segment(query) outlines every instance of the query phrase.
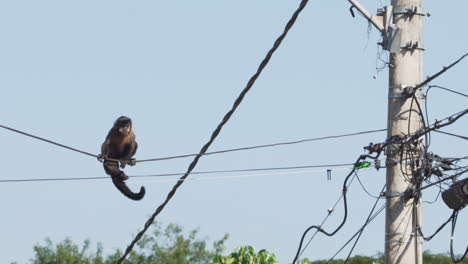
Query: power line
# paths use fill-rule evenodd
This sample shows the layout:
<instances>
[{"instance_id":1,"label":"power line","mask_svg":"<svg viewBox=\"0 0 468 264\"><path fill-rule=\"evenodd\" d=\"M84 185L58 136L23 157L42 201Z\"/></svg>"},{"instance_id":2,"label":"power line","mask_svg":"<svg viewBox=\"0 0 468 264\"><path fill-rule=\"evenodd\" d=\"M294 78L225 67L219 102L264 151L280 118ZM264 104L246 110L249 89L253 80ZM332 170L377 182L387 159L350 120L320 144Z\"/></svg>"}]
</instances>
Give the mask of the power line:
<instances>
[{"instance_id":1,"label":"power line","mask_svg":"<svg viewBox=\"0 0 468 264\"><path fill-rule=\"evenodd\" d=\"M343 166L350 166L354 164L329 164L327 165L312 165L302 166L280 167L263 168L243 169L223 170L201 171L196 171L191 173L192 175L213 174L218 174L240 172L270 171L293 170L299 169L318 168L338 167ZM59 181L73 181L90 180L94 180L109 179L109 176L101 176L99 177L84 177L62 178L35 178L13 179L0 179L0 183L28 182L36 182ZM128 176L134 178L162 177L179 176L184 175L184 173L166 173L162 174L138 175ZM344 168L337 168L334 170L341 169L346 169Z\"/></svg>"},{"instance_id":2,"label":"power line","mask_svg":"<svg viewBox=\"0 0 468 264\"><path fill-rule=\"evenodd\" d=\"M17 133L36 139L55 145L66 149L70 150L86 155L97 158L98 156L91 153L80 150L66 145L55 142L51 140L47 139L37 136L33 135L29 133L25 132L12 128L5 126L0 124L0 127Z\"/></svg>"},{"instance_id":3,"label":"power line","mask_svg":"<svg viewBox=\"0 0 468 264\"><path fill-rule=\"evenodd\" d=\"M436 88L444 90L450 92L466 97L468 97L468 95L451 89L437 85L429 85L426 94L427 96L427 94L431 88Z\"/></svg>"},{"instance_id":4,"label":"power line","mask_svg":"<svg viewBox=\"0 0 468 264\"><path fill-rule=\"evenodd\" d=\"M246 86L242 91L234 103L231 109L226 114L221 122L214 131L211 136L209 141L205 144L189 166L186 172L174 186L167 196L165 200L156 210L146 222L142 231L139 232L131 242L121 257L117 260L116 264L121 264L132 250L134 246L141 238L154 221L157 215L160 213L175 194L177 190L195 167L200 159L206 152L219 134L221 130L241 103L243 99L267 65L274 53L278 48L287 34L294 24L297 18L307 4L309 0L302 0L299 6L292 16L285 27L283 32L277 39L259 66L255 74L251 77Z\"/></svg>"},{"instance_id":5,"label":"power line","mask_svg":"<svg viewBox=\"0 0 468 264\"><path fill-rule=\"evenodd\" d=\"M333 260L351 241L357 236L361 234L367 226L369 224L385 209L386 205L387 204L383 204L373 215L373 209L369 215L370 217L367 218L363 226L360 227L353 236L351 236L345 244L327 261L327 263Z\"/></svg>"},{"instance_id":6,"label":"power line","mask_svg":"<svg viewBox=\"0 0 468 264\"><path fill-rule=\"evenodd\" d=\"M386 129L379 129L377 130L371 130L338 135L320 137L304 139L293 141L275 143L260 145L244 147L216 151L204 153L204 156L208 155L225 153L232 152L257 149L264 148L282 146L302 143L314 141L319 141L323 140L340 138L360 135L381 132L386 131ZM181 155L156 158L148 159L136 160L136 162L142 162L157 161L174 159L191 157L199 155L197 154L185 154Z\"/></svg>"},{"instance_id":7,"label":"power line","mask_svg":"<svg viewBox=\"0 0 468 264\"><path fill-rule=\"evenodd\" d=\"M349 174L346 177L343 183L342 192L343 196L344 214L343 218L341 222L336 229L330 232L325 231L321 226L313 225L307 228L304 232L301 238L298 248L297 252L291 264L295 264L298 259L301 252L302 245L304 241L305 237L310 230L315 229L319 232L323 233L327 236L332 236L336 234L343 226L347 220L348 210L346 192L347 194L347 183L349 179L357 169L356 167L360 162L360 161L364 159L368 156L367 155L363 155L358 158L354 164L353 168Z\"/></svg>"},{"instance_id":8,"label":"power line","mask_svg":"<svg viewBox=\"0 0 468 264\"><path fill-rule=\"evenodd\" d=\"M325 136L321 137L309 138L292 141L274 143L259 145L228 149L204 153L203 156L233 152L265 148L297 144L315 141L320 141L330 139L334 139L355 136L367 134L376 133L386 131L386 129L375 129L377 130L372 130L349 133L345 134ZM23 135L43 141L63 148L87 155L96 158L99 156L85 151L84 151L38 136L6 126L0 124L0 127ZM142 162L159 161L193 157L197 156L198 154L190 153L192 154L186 154L147 159L135 160L139 163Z\"/></svg>"},{"instance_id":9,"label":"power line","mask_svg":"<svg viewBox=\"0 0 468 264\"><path fill-rule=\"evenodd\" d=\"M343 193L342 192L340 196L337 200L333 206L329 209L328 208L328 213L322 221L320 225L318 226L322 227L329 218L332 213L336 211L335 210L337 206L343 197ZM308 247L319 231L319 229L317 229L311 237L307 243L302 249L298 256L299 259ZM352 183L354 180L356 175L354 175L350 180L350 181L346 188L350 188L349 187Z\"/></svg>"},{"instance_id":10,"label":"power line","mask_svg":"<svg viewBox=\"0 0 468 264\"><path fill-rule=\"evenodd\" d=\"M454 234L458 216L459 210L454 210L452 220L451 236L450 241L450 254L451 258L454 263L458 263L462 261L467 256L468 252L468 245L466 248L464 252L459 259L457 259L454 253L453 246Z\"/></svg>"},{"instance_id":11,"label":"power line","mask_svg":"<svg viewBox=\"0 0 468 264\"><path fill-rule=\"evenodd\" d=\"M464 58L468 56L468 53L466 53L457 60L448 66L446 67L442 67L444 68L435 74L427 78L426 79L426 80L419 84L414 87L414 90L416 90L422 87L423 87L441 75L464 59Z\"/></svg>"},{"instance_id":12,"label":"power line","mask_svg":"<svg viewBox=\"0 0 468 264\"><path fill-rule=\"evenodd\" d=\"M468 169L466 169L462 171L453 175L440 180L424 186L416 190L418 191L418 192L435 185L446 181L449 180L453 179L467 172L468 170Z\"/></svg>"},{"instance_id":13,"label":"power line","mask_svg":"<svg viewBox=\"0 0 468 264\"><path fill-rule=\"evenodd\" d=\"M275 176L290 175L310 173L322 173L325 171L321 170L307 170L303 171L281 172L272 173L252 174L231 175L227 176L218 176L191 178L187 178L183 180L184 181L190 181L211 180L230 179L249 178L256 177ZM149 180L145 181L135 181L131 183L143 183L156 182L169 181L167 180ZM340 168L337 170L348 170L352 168L350 168ZM182 181L182 180L178 179L178 181Z\"/></svg>"},{"instance_id":14,"label":"power line","mask_svg":"<svg viewBox=\"0 0 468 264\"><path fill-rule=\"evenodd\" d=\"M448 135L451 136L460 138L466 140L468 140L468 137L455 134L451 133L438 130L435 130L435 132Z\"/></svg>"},{"instance_id":15,"label":"power line","mask_svg":"<svg viewBox=\"0 0 468 264\"><path fill-rule=\"evenodd\" d=\"M358 174L355 171L356 177L361 187L367 195L368 195L373 198L379 199L381 198L380 196L376 196L372 194L366 189L361 180Z\"/></svg>"}]
</instances>

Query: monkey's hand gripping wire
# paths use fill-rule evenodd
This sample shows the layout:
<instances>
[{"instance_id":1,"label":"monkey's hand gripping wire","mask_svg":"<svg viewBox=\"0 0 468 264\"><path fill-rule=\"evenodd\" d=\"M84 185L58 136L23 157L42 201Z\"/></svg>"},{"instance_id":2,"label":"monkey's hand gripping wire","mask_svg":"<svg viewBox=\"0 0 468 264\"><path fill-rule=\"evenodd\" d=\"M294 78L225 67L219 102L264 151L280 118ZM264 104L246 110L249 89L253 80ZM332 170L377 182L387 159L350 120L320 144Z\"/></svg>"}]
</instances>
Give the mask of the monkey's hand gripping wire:
<instances>
[{"instance_id":1,"label":"monkey's hand gripping wire","mask_svg":"<svg viewBox=\"0 0 468 264\"><path fill-rule=\"evenodd\" d=\"M109 158L101 154L98 154L96 157L98 161L102 163L105 161L112 161L119 162L120 164L120 166L123 170L127 164L131 166L135 166L137 162L137 160L133 158L132 158L128 160L123 159L123 160Z\"/></svg>"},{"instance_id":2,"label":"monkey's hand gripping wire","mask_svg":"<svg viewBox=\"0 0 468 264\"><path fill-rule=\"evenodd\" d=\"M344 211L344 215L342 221L338 227L334 231L330 232L325 231L321 226L313 225L307 228L302 235L298 249L293 261L292 260L292 264L295 264L299 257L302 247L305 238L308 232L315 229L319 232L324 234L330 237L334 235L342 228L345 223L347 219L348 210L347 205L347 199L346 195L347 191L347 183L349 179L357 169L358 169L364 164L362 161L369 157L371 158L375 158L368 155L361 155L354 164L353 168L350 172L346 177L343 183L342 193L343 197ZM331 213L331 211L328 212Z\"/></svg>"}]
</instances>

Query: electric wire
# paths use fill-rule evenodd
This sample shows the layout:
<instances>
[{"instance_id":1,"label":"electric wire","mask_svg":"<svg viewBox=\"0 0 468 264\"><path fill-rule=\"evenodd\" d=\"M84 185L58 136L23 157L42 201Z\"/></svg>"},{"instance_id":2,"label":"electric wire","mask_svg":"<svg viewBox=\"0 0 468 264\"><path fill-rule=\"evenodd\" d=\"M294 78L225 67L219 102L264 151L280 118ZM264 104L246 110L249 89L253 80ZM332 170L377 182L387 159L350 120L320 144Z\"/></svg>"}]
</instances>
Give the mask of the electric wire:
<instances>
[{"instance_id":1,"label":"electric wire","mask_svg":"<svg viewBox=\"0 0 468 264\"><path fill-rule=\"evenodd\" d=\"M432 235L428 236L429 237L424 236L422 229L420 226L416 226L418 227L416 228L419 234L422 236L425 241L429 241L431 240L452 220L455 214L455 210L446 221L440 225ZM417 217L417 214L415 214L416 218L416 222L419 223L419 221Z\"/></svg>"},{"instance_id":2,"label":"electric wire","mask_svg":"<svg viewBox=\"0 0 468 264\"><path fill-rule=\"evenodd\" d=\"M206 177L188 178L184 179L183 181L197 181L210 180L231 179L250 178L254 177L277 176L290 175L294 175L314 173L322 173L325 171L321 170L304 170L306 171L279 172L271 173L273 172L268 173L246 174L235 175L221 176L210 176ZM130 183L133 184L148 183L157 182L166 182L175 180L173 179L155 179L157 180L134 181ZM348 170L351 168L342 168L338 170ZM179 178L178 181L181 181Z\"/></svg>"},{"instance_id":3,"label":"electric wire","mask_svg":"<svg viewBox=\"0 0 468 264\"><path fill-rule=\"evenodd\" d=\"M448 88L437 85L429 85L425 95L428 99L429 93L433 87L434 88L435 88L443 90L456 94L466 97L468 97L468 95L465 94ZM423 102L425 103L425 115L427 122L429 122L428 105L428 101L427 99ZM429 137L429 142L426 142L427 146L430 146L430 135ZM443 133L441 131L437 131L435 132L439 132Z\"/></svg>"},{"instance_id":4,"label":"electric wire","mask_svg":"<svg viewBox=\"0 0 468 264\"><path fill-rule=\"evenodd\" d=\"M156 217L165 207L175 194L177 190L195 167L202 155L206 153L208 149L217 137L224 126L241 103L246 95L270 60L273 54L278 48L287 34L294 24L297 18L308 2L308 0L302 0L299 6L292 16L285 27L283 32L276 40L273 46L269 51L259 66L256 73L251 77L246 86L242 91L234 103L231 110L227 112L220 124L217 127L212 134L209 141L203 146L199 153L194 159L189 166L186 173L179 179L182 180L177 182L167 196L165 200L156 210L146 222L142 231L139 232L131 242L121 257L117 260L116 264L121 264L132 250L134 246L141 238L154 221Z\"/></svg>"},{"instance_id":5,"label":"electric wire","mask_svg":"<svg viewBox=\"0 0 468 264\"><path fill-rule=\"evenodd\" d=\"M216 151L211 152L207 152L202 155L206 156L209 155L240 151L257 149L264 148L282 146L302 143L314 141L319 141L323 140L340 138L360 135L381 132L386 131L386 129L379 129L375 130L371 130L351 133L345 134L328 136L312 138L304 139L293 141L282 142L252 146L236 148ZM136 160L137 163L153 161L157 161L175 159L197 156L199 154L185 154L181 155L156 158Z\"/></svg>"},{"instance_id":6,"label":"electric wire","mask_svg":"<svg viewBox=\"0 0 468 264\"><path fill-rule=\"evenodd\" d=\"M328 263L334 259L349 243L364 230L366 226L372 222L385 208L387 204L383 204L371 217L366 220L365 224L358 229L355 234L348 239L345 243L327 262Z\"/></svg>"},{"instance_id":7,"label":"electric wire","mask_svg":"<svg viewBox=\"0 0 468 264\"><path fill-rule=\"evenodd\" d=\"M455 134L451 133L438 130L433 131L435 132L451 136L460 138L466 140L468 140L468 137Z\"/></svg>"},{"instance_id":8,"label":"electric wire","mask_svg":"<svg viewBox=\"0 0 468 264\"><path fill-rule=\"evenodd\" d=\"M315 141L320 141L330 139L335 139L347 137L357 136L367 134L382 132L386 131L386 129L377 129L375 130L371 130L335 135L325 136L321 137L309 138L292 141L281 142L259 145L242 147L209 152L202 154L203 156L233 152L249 150L281 146L297 144ZM0 128L2 128L33 138L70 150L90 156L96 158L99 156L85 151L83 151L75 148L41 137L0 124ZM155 161L159 161L177 159L192 157L199 155L199 154L190 153L192 154L186 154L171 156L147 159L136 160L135 162L137 163ZM107 160L119 161L120 160L110 159Z\"/></svg>"},{"instance_id":9,"label":"electric wire","mask_svg":"<svg viewBox=\"0 0 468 264\"><path fill-rule=\"evenodd\" d=\"M374 214L374 211L381 197L377 197L375 202L369 214L362 227L360 227L356 233L335 253L327 262L328 263L334 259L356 236L358 236L354 243L352 248L348 254L348 255L344 263L347 263L353 251L363 232L365 228L369 223L373 221L377 215L379 215L382 210L385 209L386 204L383 204L379 210ZM386 183L381 189L381 193L383 193L386 187Z\"/></svg>"},{"instance_id":10,"label":"electric wire","mask_svg":"<svg viewBox=\"0 0 468 264\"><path fill-rule=\"evenodd\" d=\"M406 136L401 143L406 144L410 143L408 142L413 142L422 136L433 131L452 124L462 117L468 113L468 109L465 109L454 114L441 120L439 120L430 126L424 128L417 131L411 135ZM442 124L441 122L446 121L444 120L448 120L447 122Z\"/></svg>"},{"instance_id":11,"label":"electric wire","mask_svg":"<svg viewBox=\"0 0 468 264\"><path fill-rule=\"evenodd\" d=\"M321 226L313 225L307 228L304 232L301 238L298 248L297 252L291 264L295 264L299 257L301 250L305 237L310 230L315 229L319 232L323 233L327 236L332 236L336 234L343 226L346 222L348 213L347 200L346 194L347 190L347 183L349 179L354 173L356 169L356 167L363 158L364 157L368 155L363 155L358 158L354 164L353 168L349 174L346 177L343 183L342 193L343 195L344 215L342 220L338 227L333 231L332 232L328 232L322 229Z\"/></svg>"},{"instance_id":12,"label":"electric wire","mask_svg":"<svg viewBox=\"0 0 468 264\"><path fill-rule=\"evenodd\" d=\"M343 193L342 192L340 196L337 200L333 206L329 209L328 208L328 213L322 221L320 225L318 226L322 227L329 218L332 213L336 211L335 210L337 206L343 197ZM299 254L298 258L300 258L309 245L315 237L319 231L319 229L317 229L311 237L305 246L304 246ZM347 186L348 189L354 180L356 175L354 175L350 180Z\"/></svg>"},{"instance_id":13,"label":"electric wire","mask_svg":"<svg viewBox=\"0 0 468 264\"><path fill-rule=\"evenodd\" d=\"M424 186L417 189L415 190L419 192L423 190L433 186L440 183L445 182L445 181L453 179L467 172L468 170L468 169L466 169L462 171L451 176L444 178L440 180Z\"/></svg>"},{"instance_id":14,"label":"electric wire","mask_svg":"<svg viewBox=\"0 0 468 264\"><path fill-rule=\"evenodd\" d=\"M280 171L301 169L312 168L322 168L328 166L315 165L310 166L283 167L271 168L244 169L234 170L224 170L202 171L196 171L191 173L192 175L215 174L221 174L239 172L247 172L270 171ZM34 178L12 179L0 179L0 183L8 183L31 182L37 182L60 181L72 181L91 180L95 180L110 179L110 176L101 176L97 177L84 177L62 178ZM183 173L167 173L163 174L141 175L134 175L128 177L135 178L149 178L154 177L159 178L163 177L180 176L185 174ZM236 175L231 177L261 176L267 176L267 174L244 174L246 175ZM323 172L323 170L309 170L305 171L293 171L292 174L297 173ZM336 168L333 170L342 170L351 169L351 167L337 167L333 165L342 165L340 164L329 164ZM288 173L284 173L268 174L269 175L287 175ZM342 164L345 165L353 165L351 164Z\"/></svg>"},{"instance_id":15,"label":"electric wire","mask_svg":"<svg viewBox=\"0 0 468 264\"><path fill-rule=\"evenodd\" d=\"M450 243L450 254L451 258L454 263L458 263L464 260L468 253L468 246L466 247L465 251L461 256L461 257L457 259L454 253L453 246L454 234L458 216L459 210L454 210L454 211L452 219L452 225Z\"/></svg>"},{"instance_id":16,"label":"electric wire","mask_svg":"<svg viewBox=\"0 0 468 264\"><path fill-rule=\"evenodd\" d=\"M371 222L385 209L386 205L385 203L376 213L375 215L371 216L371 214L369 214L368 219L364 225L362 227L359 232L358 236L355 241L351 249L348 254L347 258L345 260L344 264L346 264L349 260L353 251L354 251L355 247L359 241L365 229L370 222ZM374 208L371 210L374 210L375 206ZM378 199L377 200L378 202Z\"/></svg>"},{"instance_id":17,"label":"electric wire","mask_svg":"<svg viewBox=\"0 0 468 264\"><path fill-rule=\"evenodd\" d=\"M427 94L431 88L436 88L444 90L450 92L466 97L468 97L468 95L451 89L437 85L429 85L427 90L426 93Z\"/></svg>"},{"instance_id":18,"label":"electric wire","mask_svg":"<svg viewBox=\"0 0 468 264\"><path fill-rule=\"evenodd\" d=\"M62 144L55 142L51 140L47 139L25 132L9 127L5 126L0 124L0 127L26 136L39 140L58 146L66 149L80 153L86 155L96 158L98 157L97 155L84 151L78 149Z\"/></svg>"},{"instance_id":19,"label":"electric wire","mask_svg":"<svg viewBox=\"0 0 468 264\"><path fill-rule=\"evenodd\" d=\"M468 53L467 53L463 55L458 59L449 65L450 66L442 67L444 68L435 74L427 78L426 79L426 80L419 84L414 87L415 91L416 90L426 85L444 73L448 70L456 65L466 57L468 56Z\"/></svg>"},{"instance_id":20,"label":"electric wire","mask_svg":"<svg viewBox=\"0 0 468 264\"><path fill-rule=\"evenodd\" d=\"M367 195L368 195L373 198L379 199L383 198L381 196L377 196L372 194L366 189L361 180L358 174L357 175L357 171L356 173L355 171L356 177L361 187Z\"/></svg>"}]
</instances>

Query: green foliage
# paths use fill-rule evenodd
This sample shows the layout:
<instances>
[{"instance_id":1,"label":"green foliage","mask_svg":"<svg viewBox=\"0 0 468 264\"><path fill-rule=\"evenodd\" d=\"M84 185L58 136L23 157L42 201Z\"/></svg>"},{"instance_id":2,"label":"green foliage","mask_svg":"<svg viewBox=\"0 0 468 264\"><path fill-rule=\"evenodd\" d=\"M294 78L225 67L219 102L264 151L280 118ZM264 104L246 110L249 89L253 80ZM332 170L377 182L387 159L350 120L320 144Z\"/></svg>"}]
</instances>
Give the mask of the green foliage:
<instances>
[{"instance_id":1,"label":"green foliage","mask_svg":"<svg viewBox=\"0 0 468 264\"><path fill-rule=\"evenodd\" d=\"M76 245L68 238L54 246L50 239L46 239L46 245L44 246L37 245L34 247L35 255L35 259L30 261L34 264L104 264L104 261L102 257L102 246L98 244L96 252L92 253L88 252L89 251L90 241L88 240L85 241L83 246L81 249Z\"/></svg>"},{"instance_id":2,"label":"green foliage","mask_svg":"<svg viewBox=\"0 0 468 264\"><path fill-rule=\"evenodd\" d=\"M257 253L256 254L252 246L248 246L238 248L232 253L228 256L223 257L219 256L216 257L212 264L277 264L275 255L270 253L265 250L262 250Z\"/></svg>"},{"instance_id":3,"label":"green foliage","mask_svg":"<svg viewBox=\"0 0 468 264\"><path fill-rule=\"evenodd\" d=\"M134 250L123 264L279 264L274 254L262 250L256 253L252 246L239 247L227 256L222 256L225 241L228 239L228 235L214 242L211 247L208 247L206 238L200 239L198 230L193 230L187 233L179 226L171 224L164 229L157 225L154 232L143 237L137 244ZM114 264L122 254L119 249L104 258L102 246L98 243L95 250L90 249L91 242L87 239L81 248L68 238L54 245L50 239L46 239L45 245L38 245L34 247L35 256L29 263L34 264ZM432 254L427 250L423 255L423 264L452 264L450 256L443 254ZM383 264L383 254L379 253L376 257L360 256L355 256L349 259L348 264ZM307 259L303 259L300 264L344 264L343 258L330 261L324 260L311 261ZM464 259L460 264L468 264L468 259Z\"/></svg>"},{"instance_id":4,"label":"green foliage","mask_svg":"<svg viewBox=\"0 0 468 264\"><path fill-rule=\"evenodd\" d=\"M426 264L449 264L453 263L450 257L450 256L443 254L432 254L428 251L425 251L423 254L423 263ZM459 264L468 264L468 258L465 258L463 261L459 262Z\"/></svg>"},{"instance_id":5,"label":"green foliage","mask_svg":"<svg viewBox=\"0 0 468 264\"><path fill-rule=\"evenodd\" d=\"M212 249L208 249L206 239L198 239L199 230L192 230L186 236L181 227L171 224L163 230L160 226L156 226L155 231L150 235L145 235L137 244L134 250L124 263L127 264L209 264L218 255L224 250L224 242L228 239L228 234L213 243ZM89 252L90 243L87 239L81 249L68 238L54 246L50 239L46 239L45 245L36 245L34 248L35 258L31 260L31 264L111 264L115 263L122 253L119 249L105 258L102 255L102 247L99 243L95 252Z\"/></svg>"}]
</instances>

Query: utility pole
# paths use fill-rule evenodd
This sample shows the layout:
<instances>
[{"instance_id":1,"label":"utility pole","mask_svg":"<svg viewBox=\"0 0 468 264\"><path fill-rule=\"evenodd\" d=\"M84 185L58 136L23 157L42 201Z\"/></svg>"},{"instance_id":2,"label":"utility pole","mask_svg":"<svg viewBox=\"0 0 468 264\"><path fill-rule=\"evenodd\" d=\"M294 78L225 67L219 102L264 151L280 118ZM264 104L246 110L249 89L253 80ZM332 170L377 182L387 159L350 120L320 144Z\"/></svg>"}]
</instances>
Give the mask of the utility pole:
<instances>
[{"instance_id":1,"label":"utility pole","mask_svg":"<svg viewBox=\"0 0 468 264\"><path fill-rule=\"evenodd\" d=\"M383 37L382 47L390 52L387 135L387 139L410 134L422 128L423 124L419 110L412 98L413 93L421 107L423 98L421 91L414 91L414 87L422 82L423 66L423 37L422 31L423 19L426 13L422 12L422 0L391 0L391 5L379 10L377 16L373 16L356 0L347 0L352 4L351 13L353 8L357 9L364 17L382 33ZM387 159L386 164L387 170L386 181L387 185L386 198L385 249L385 264L422 264L422 240L417 231L421 226L421 205L419 197L407 196L405 192L419 183L418 175L413 175L418 166L416 160L421 154L407 145L402 148L401 144L390 144L386 150Z\"/></svg>"},{"instance_id":2,"label":"utility pole","mask_svg":"<svg viewBox=\"0 0 468 264\"><path fill-rule=\"evenodd\" d=\"M386 8L386 12L393 12L386 15L392 20L390 33L387 40L387 46L391 46L390 51L388 107L387 139L397 136L403 136L414 132L423 127L419 111L415 106L416 102L411 105L412 99L405 96L410 88L422 82L423 66L423 38L422 30L424 14L422 10L422 0L391 0L391 8ZM412 156L416 157L422 153L408 153L415 151L410 149L398 150L401 146L390 145L386 152L387 158L386 162L387 170L386 180L387 184L386 201L385 246L385 264L422 264L422 239L418 234L418 229L421 225L421 204L418 198L407 197L402 194L416 182L414 172L415 160L406 158ZM416 97L420 104L422 99L421 92L417 90Z\"/></svg>"}]
</instances>

